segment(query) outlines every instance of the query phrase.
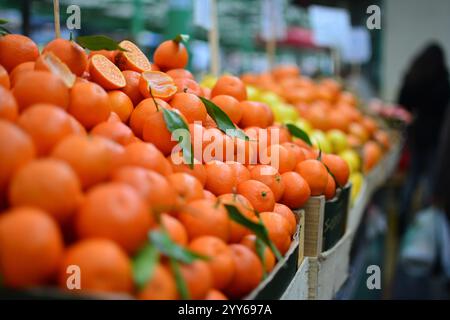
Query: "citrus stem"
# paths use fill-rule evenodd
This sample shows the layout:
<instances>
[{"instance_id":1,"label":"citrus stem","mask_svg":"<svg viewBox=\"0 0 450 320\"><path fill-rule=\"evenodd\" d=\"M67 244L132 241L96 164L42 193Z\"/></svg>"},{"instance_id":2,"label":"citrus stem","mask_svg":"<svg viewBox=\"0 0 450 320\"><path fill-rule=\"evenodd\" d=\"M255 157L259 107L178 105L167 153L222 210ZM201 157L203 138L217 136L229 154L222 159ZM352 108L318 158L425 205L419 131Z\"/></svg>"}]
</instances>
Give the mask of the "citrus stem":
<instances>
[{"instance_id":1,"label":"citrus stem","mask_svg":"<svg viewBox=\"0 0 450 320\"><path fill-rule=\"evenodd\" d=\"M155 105L158 112L159 112L159 106L156 100L153 95L151 85L149 85L149 92L152 99Z\"/></svg>"},{"instance_id":2,"label":"citrus stem","mask_svg":"<svg viewBox=\"0 0 450 320\"><path fill-rule=\"evenodd\" d=\"M172 41L173 41L178 44L182 42L186 43L189 39L189 35L185 34L178 34L177 36L172 39Z\"/></svg>"}]
</instances>

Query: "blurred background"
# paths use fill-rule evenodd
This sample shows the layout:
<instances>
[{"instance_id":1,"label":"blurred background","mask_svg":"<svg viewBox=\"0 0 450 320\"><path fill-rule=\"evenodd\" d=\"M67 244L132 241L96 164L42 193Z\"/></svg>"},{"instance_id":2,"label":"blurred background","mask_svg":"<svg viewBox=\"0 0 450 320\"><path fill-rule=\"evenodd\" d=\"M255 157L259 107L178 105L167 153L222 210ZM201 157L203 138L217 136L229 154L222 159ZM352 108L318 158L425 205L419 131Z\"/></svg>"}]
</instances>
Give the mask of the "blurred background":
<instances>
[{"instance_id":1,"label":"blurred background","mask_svg":"<svg viewBox=\"0 0 450 320\"><path fill-rule=\"evenodd\" d=\"M448 176L437 171L440 163L446 163L445 155L438 161L433 155L445 153L446 131L445 115L450 97L448 81L448 62L450 58L450 0L422 0L280 0L276 1L254 0L217 0L220 71L236 74L267 71L271 62L267 57L268 39L277 38L273 64L285 63L298 65L303 74L313 77L334 76L344 80L346 85L366 100L378 98L388 103L401 104L413 113L415 119L408 130L405 150L399 168L391 179L377 194L368 210L352 251L352 263L349 280L338 295L337 299L365 299L408 298L449 299L449 282L450 267L448 227L440 241L433 238L433 230L411 229L411 221L416 223L419 216L424 225L439 215L431 211L438 204L445 208L448 191L447 185L441 182ZM190 55L189 69L200 79L210 72L210 47L208 43L208 31L212 23L209 13L209 0L60 0L62 37L97 34L104 34L118 40L130 39L136 42L149 57L161 41L180 33L189 34L191 38L188 47ZM29 35L40 47L54 38L53 5L52 0L0 0L0 18L8 21L8 31ZM366 267L372 264L379 265L382 271L382 290L368 290ZM81 9L81 29L67 30L66 21L74 11L67 11L72 4ZM423 138L424 131L433 133Z\"/></svg>"}]
</instances>

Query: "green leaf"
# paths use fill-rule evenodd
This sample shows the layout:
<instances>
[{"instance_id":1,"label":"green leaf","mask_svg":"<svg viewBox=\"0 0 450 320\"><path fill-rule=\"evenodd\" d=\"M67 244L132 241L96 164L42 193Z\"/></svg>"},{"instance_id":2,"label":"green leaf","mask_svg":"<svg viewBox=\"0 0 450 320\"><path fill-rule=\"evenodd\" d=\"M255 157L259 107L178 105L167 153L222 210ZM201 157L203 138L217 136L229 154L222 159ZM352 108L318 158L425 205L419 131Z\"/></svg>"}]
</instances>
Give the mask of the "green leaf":
<instances>
[{"instance_id":1,"label":"green leaf","mask_svg":"<svg viewBox=\"0 0 450 320\"><path fill-rule=\"evenodd\" d=\"M184 121L182 117L175 111L166 109L167 108L162 108L165 122L168 129L171 133L179 129L183 129L188 134L180 135L179 138L179 143L183 151L183 156L185 160L189 165L192 170L194 165L193 148L190 139L190 134L188 125Z\"/></svg>"},{"instance_id":2,"label":"green leaf","mask_svg":"<svg viewBox=\"0 0 450 320\"><path fill-rule=\"evenodd\" d=\"M299 138L305 142L310 146L312 146L312 143L307 133L295 125L290 123L289 122L286 126L291 134L296 137Z\"/></svg>"},{"instance_id":3,"label":"green leaf","mask_svg":"<svg viewBox=\"0 0 450 320\"><path fill-rule=\"evenodd\" d=\"M322 162L322 163L325 167L330 175L331 175L334 180L336 185L338 188L342 188L343 186L340 185L337 180L335 176L330 170L326 164Z\"/></svg>"},{"instance_id":4,"label":"green leaf","mask_svg":"<svg viewBox=\"0 0 450 320\"><path fill-rule=\"evenodd\" d=\"M260 219L258 223L256 223L246 217L233 205L228 204L224 204L224 205L228 212L230 219L252 231L256 236L258 238L272 250L276 257L278 261L281 261L283 258L279 251L270 239L266 228Z\"/></svg>"},{"instance_id":5,"label":"green leaf","mask_svg":"<svg viewBox=\"0 0 450 320\"><path fill-rule=\"evenodd\" d=\"M173 242L170 238L166 232L158 231L156 230L149 233L149 238L152 244L164 255L182 262L185 263L191 263L195 260L200 259L204 260L208 260L209 258L205 256L198 254L179 245Z\"/></svg>"},{"instance_id":6,"label":"green leaf","mask_svg":"<svg viewBox=\"0 0 450 320\"><path fill-rule=\"evenodd\" d=\"M245 140L249 140L249 138L241 129L237 129L227 114L211 101L203 97L198 96L201 100L205 106L208 114L215 122L220 130L226 134L231 137L236 137Z\"/></svg>"},{"instance_id":7,"label":"green leaf","mask_svg":"<svg viewBox=\"0 0 450 320\"><path fill-rule=\"evenodd\" d=\"M263 267L263 278L266 278L267 274L265 264L265 250L266 246L260 238L256 237L255 244L255 246L256 252L260 259L262 263Z\"/></svg>"},{"instance_id":8,"label":"green leaf","mask_svg":"<svg viewBox=\"0 0 450 320\"><path fill-rule=\"evenodd\" d=\"M189 35L185 34L179 34L174 38L172 40L177 43L182 43L186 44L189 41L190 37Z\"/></svg>"},{"instance_id":9,"label":"green leaf","mask_svg":"<svg viewBox=\"0 0 450 320\"><path fill-rule=\"evenodd\" d=\"M0 17L0 25L7 24L9 21L5 19L1 19Z\"/></svg>"},{"instance_id":10,"label":"green leaf","mask_svg":"<svg viewBox=\"0 0 450 320\"><path fill-rule=\"evenodd\" d=\"M159 257L158 251L157 251L155 246L148 242L142 249L140 249L132 261L133 275L134 281L136 285L141 290L151 278L153 274L155 266L158 263Z\"/></svg>"},{"instance_id":11,"label":"green leaf","mask_svg":"<svg viewBox=\"0 0 450 320\"><path fill-rule=\"evenodd\" d=\"M0 26L0 35L12 34L11 33L11 32L7 29L2 26Z\"/></svg>"},{"instance_id":12,"label":"green leaf","mask_svg":"<svg viewBox=\"0 0 450 320\"><path fill-rule=\"evenodd\" d=\"M185 281L181 273L180 267L178 262L175 259L171 258L169 259L170 263L170 266L174 275L178 292L179 292L182 299L186 300L190 299L190 297L188 289Z\"/></svg>"},{"instance_id":13,"label":"green leaf","mask_svg":"<svg viewBox=\"0 0 450 320\"><path fill-rule=\"evenodd\" d=\"M94 35L92 36L80 36L76 38L76 42L84 48L86 48L90 50L104 50L115 51L113 50L127 51L127 50L119 46L119 44L114 40L106 36L102 35Z\"/></svg>"}]
</instances>

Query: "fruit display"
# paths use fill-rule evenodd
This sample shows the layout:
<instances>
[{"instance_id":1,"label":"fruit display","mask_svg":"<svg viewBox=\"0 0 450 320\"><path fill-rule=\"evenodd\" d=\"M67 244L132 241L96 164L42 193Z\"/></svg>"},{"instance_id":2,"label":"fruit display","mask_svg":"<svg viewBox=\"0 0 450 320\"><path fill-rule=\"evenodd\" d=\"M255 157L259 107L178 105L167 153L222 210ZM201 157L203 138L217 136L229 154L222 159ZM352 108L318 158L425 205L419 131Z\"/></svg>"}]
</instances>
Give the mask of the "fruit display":
<instances>
[{"instance_id":1,"label":"fruit display","mask_svg":"<svg viewBox=\"0 0 450 320\"><path fill-rule=\"evenodd\" d=\"M48 43L41 52L31 39L22 35L8 34L0 37L0 270L2 284L8 288L21 289L54 286L67 291L73 279L72 266L78 266L82 273L78 283L81 293L94 294L113 292L139 299L238 299L244 297L257 287L291 246L298 222L294 211L303 207L311 196L322 196L330 200L351 180L355 197L366 174L378 163L389 146L389 138L376 121L359 110L355 96L343 90L337 82L327 79L317 83L301 75L298 69L284 66L261 75L223 76L198 83L186 67L189 56L181 36L160 43L151 62L132 41L124 40L113 50L90 50L86 44L59 38Z\"/></svg>"},{"instance_id":2,"label":"fruit display","mask_svg":"<svg viewBox=\"0 0 450 320\"><path fill-rule=\"evenodd\" d=\"M361 108L362 102L351 92L344 90L342 84L335 80L328 78L316 81L302 75L297 67L289 65L281 65L266 73L256 74L246 73L241 76L242 81L247 85L248 99L264 103L270 107L275 117L275 121L282 125L293 124L304 131L309 137L314 148L319 149L324 153L329 153L337 155L346 161L350 170L350 180L352 184L352 202L354 202L360 190L364 176L371 171L390 148L390 136L387 127L383 121L373 114L373 108ZM210 85L215 81L210 77L205 79L205 84ZM324 161L328 168L333 165Z\"/></svg>"}]
</instances>

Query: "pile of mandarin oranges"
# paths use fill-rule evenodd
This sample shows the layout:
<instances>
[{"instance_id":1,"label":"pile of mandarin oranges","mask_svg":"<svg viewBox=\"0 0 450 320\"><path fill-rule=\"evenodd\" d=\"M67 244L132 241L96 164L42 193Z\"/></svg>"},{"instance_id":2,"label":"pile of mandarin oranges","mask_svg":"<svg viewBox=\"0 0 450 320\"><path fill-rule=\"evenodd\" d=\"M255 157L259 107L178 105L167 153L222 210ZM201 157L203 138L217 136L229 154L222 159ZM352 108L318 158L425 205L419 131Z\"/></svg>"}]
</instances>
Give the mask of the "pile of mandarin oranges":
<instances>
[{"instance_id":1,"label":"pile of mandarin oranges","mask_svg":"<svg viewBox=\"0 0 450 320\"><path fill-rule=\"evenodd\" d=\"M160 257L145 285L138 288L133 279L132 259L149 240L148 234L153 230L165 230L175 244L209 258L180 264L180 272L192 299L239 299L250 293L274 267L277 261L275 253L266 246L262 260L256 250L257 237L253 232L229 218L225 205L233 205L248 219L264 225L272 242L283 256L288 251L297 227L295 209L301 208L311 196L323 195L328 199L333 198L339 188L347 184L350 168L339 156L322 153L292 135L284 125L275 123L271 109L263 103L247 100L246 86L238 77L227 75L220 77L212 89L201 87L187 69L188 53L183 43L171 40L161 43L154 53L152 63L131 40L118 43L123 50L88 51L75 42L59 38L48 43L41 52L30 38L15 33L0 37L0 273L3 286L18 289L52 286L67 290L68 267L74 265L81 269L81 291L123 293L139 299L177 299L181 297L173 271L164 255ZM183 156L172 136L162 110L174 111L185 122L191 132L201 133L201 152L217 141L234 146L229 153L216 152L207 162L195 152L193 166L178 160ZM209 114L202 98L209 99L225 113L236 127L248 135L250 139L238 144L240 138L225 134ZM261 151L277 155L277 165L261 160ZM278 141L274 142L263 133L275 133Z\"/></svg>"}]
</instances>

